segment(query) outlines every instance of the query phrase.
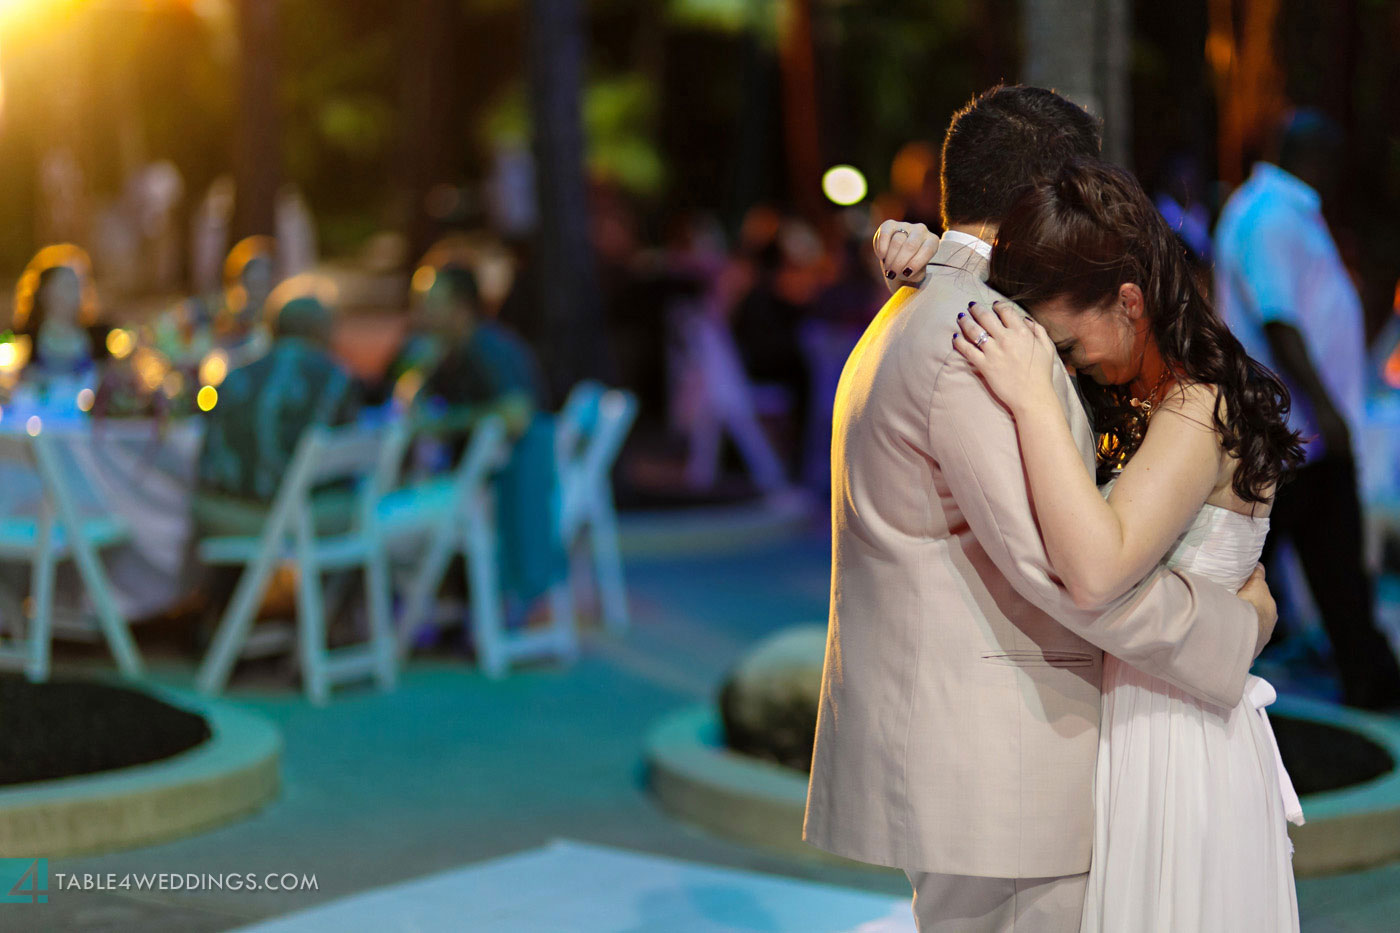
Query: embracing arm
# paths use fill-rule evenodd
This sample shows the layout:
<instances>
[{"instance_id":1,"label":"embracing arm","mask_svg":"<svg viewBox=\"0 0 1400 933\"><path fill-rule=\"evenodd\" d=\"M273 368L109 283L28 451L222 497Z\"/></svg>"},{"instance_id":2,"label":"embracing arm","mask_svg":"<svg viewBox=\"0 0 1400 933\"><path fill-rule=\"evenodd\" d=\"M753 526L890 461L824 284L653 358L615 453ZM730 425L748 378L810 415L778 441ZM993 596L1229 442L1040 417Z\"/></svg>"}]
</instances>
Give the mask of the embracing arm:
<instances>
[{"instance_id":1,"label":"embracing arm","mask_svg":"<svg viewBox=\"0 0 1400 933\"><path fill-rule=\"evenodd\" d=\"M1189 525L1215 487L1220 468L1220 450L1211 421L1212 392L1194 385L1163 404L1154 417L1142 444L1105 500L1080 460L1062 410L1050 400L1014 412L1035 508L1050 559L1077 605L1086 608L1102 607L1127 591L1161 561Z\"/></svg>"},{"instance_id":2,"label":"embracing arm","mask_svg":"<svg viewBox=\"0 0 1400 933\"><path fill-rule=\"evenodd\" d=\"M1217 484L1222 466L1222 452L1214 427L1215 391L1197 384L1180 388L1159 406L1141 445L1106 500L1085 468L1051 383L1055 349L1045 331L1005 304L991 310L973 307L963 332L987 330L989 337L980 347L964 338L957 346L1013 415L1035 507L1049 559L1077 605L1086 608L1102 607L1124 593L1156 566L1198 513Z\"/></svg>"},{"instance_id":3,"label":"embracing arm","mask_svg":"<svg viewBox=\"0 0 1400 933\"><path fill-rule=\"evenodd\" d=\"M1261 614L1222 586L1190 573L1154 566L1143 581L1097 610L1078 607L1052 568L1032 507L1018 448L1016 426L1009 410L994 398L973 368L955 354L939 370L930 415L930 449L970 530L1007 581L1025 598L1079 636L1137 668L1168 681L1209 702L1230 706L1238 702L1260 638ZM1072 392L1061 367L1055 390L1062 413L1072 404ZM1088 465L1078 456L1071 465L1076 474L1088 475Z\"/></svg>"}]
</instances>

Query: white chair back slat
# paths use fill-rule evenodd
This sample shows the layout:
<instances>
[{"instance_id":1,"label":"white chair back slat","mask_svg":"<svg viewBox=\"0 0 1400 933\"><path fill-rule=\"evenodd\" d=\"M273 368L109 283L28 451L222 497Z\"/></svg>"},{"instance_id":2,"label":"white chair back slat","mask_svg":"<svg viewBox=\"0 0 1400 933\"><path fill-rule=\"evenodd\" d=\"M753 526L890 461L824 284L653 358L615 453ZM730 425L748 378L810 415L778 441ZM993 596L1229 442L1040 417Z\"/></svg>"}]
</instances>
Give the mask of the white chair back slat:
<instances>
[{"instance_id":1,"label":"white chair back slat","mask_svg":"<svg viewBox=\"0 0 1400 933\"><path fill-rule=\"evenodd\" d=\"M373 476L378 471L381 453L388 439L388 429L383 426L371 426L334 429L318 428L308 432L309 439L314 446L314 455L310 459L307 478L313 485L341 479Z\"/></svg>"},{"instance_id":2,"label":"white chair back slat","mask_svg":"<svg viewBox=\"0 0 1400 933\"><path fill-rule=\"evenodd\" d=\"M579 542L585 540L591 553L594 587L598 593L605 625L617 633L628 628L629 619L611 484L611 472L637 414L637 400L632 393L618 389L607 389L593 382L577 386L561 412L556 442L560 487L560 526L566 547L572 551ZM582 587L570 584L569 594L577 594ZM571 560L571 567L577 570L579 565Z\"/></svg>"},{"instance_id":3,"label":"white chair back slat","mask_svg":"<svg viewBox=\"0 0 1400 933\"><path fill-rule=\"evenodd\" d=\"M42 498L34 515L35 533L31 541L14 548L15 542L6 542L12 550L27 552L32 565L31 582L34 610L27 635L27 673L31 680L44 680L48 676L56 563L71 558L90 598L104 636L122 674L133 677L142 674L143 664L125 619L121 615L92 538L65 469L58 439L42 433L36 435L0 433L0 460L37 474ZM90 433L73 436L72 442L90 442Z\"/></svg>"},{"instance_id":4,"label":"white chair back slat","mask_svg":"<svg viewBox=\"0 0 1400 933\"><path fill-rule=\"evenodd\" d=\"M372 670L381 687L391 688L396 678L396 656L389 619L390 610L385 557L376 519L385 468L385 447L397 442L392 428L383 425L337 428L313 427L304 433L271 506L266 521L200 669L196 683L206 694L221 691L243 646L272 573L281 562L292 557L298 566L298 654L306 691L313 703L325 703L336 670ZM314 522L312 495L317 486L345 479L358 482L355 517L348 532L338 535L364 571L370 629L370 643L336 651L363 651L370 657L362 664L340 664L332 659L325 640L326 624L318 546L321 540Z\"/></svg>"}]
</instances>

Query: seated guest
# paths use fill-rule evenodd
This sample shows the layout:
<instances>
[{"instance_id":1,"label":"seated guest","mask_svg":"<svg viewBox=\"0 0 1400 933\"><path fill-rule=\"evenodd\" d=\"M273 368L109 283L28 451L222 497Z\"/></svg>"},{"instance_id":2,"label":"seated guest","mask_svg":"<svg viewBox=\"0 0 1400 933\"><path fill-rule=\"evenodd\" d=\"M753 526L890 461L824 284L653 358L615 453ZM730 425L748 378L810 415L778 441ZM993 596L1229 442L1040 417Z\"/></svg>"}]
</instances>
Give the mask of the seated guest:
<instances>
[{"instance_id":1,"label":"seated guest","mask_svg":"<svg viewBox=\"0 0 1400 933\"><path fill-rule=\"evenodd\" d=\"M312 426L345 424L355 420L359 402L350 376L328 353L332 321L328 286L315 290L316 281L304 275L284 282L267 298L267 310L272 336L269 350L257 360L230 371L220 387L218 402L208 414L204 445L198 465L194 515L202 534L250 534L258 532L304 432ZM349 496L327 494L314 504L318 524L343 527L352 518Z\"/></svg>"},{"instance_id":2,"label":"seated guest","mask_svg":"<svg viewBox=\"0 0 1400 933\"><path fill-rule=\"evenodd\" d=\"M215 343L227 353L230 367L236 367L253 360L266 351L269 341L264 310L275 284L275 240L266 236L250 236L239 242L230 252L225 263L223 296L217 311L212 316Z\"/></svg>"},{"instance_id":3,"label":"seated guest","mask_svg":"<svg viewBox=\"0 0 1400 933\"><path fill-rule=\"evenodd\" d=\"M154 347L177 368L192 373L197 371L199 365L214 348L213 316L208 302L197 296L183 299L173 308L159 317L152 328Z\"/></svg>"},{"instance_id":4,"label":"seated guest","mask_svg":"<svg viewBox=\"0 0 1400 933\"><path fill-rule=\"evenodd\" d=\"M56 244L44 248L35 255L18 282L15 301L14 332L29 339L29 359L22 376L23 380L43 387L62 382L87 384L95 379L95 360L99 355L101 336L97 322L97 307L87 254L80 248L71 244Z\"/></svg>"},{"instance_id":5,"label":"seated guest","mask_svg":"<svg viewBox=\"0 0 1400 933\"><path fill-rule=\"evenodd\" d=\"M513 444L511 457L496 480L497 516L500 538L502 590L517 601L514 615L520 617L534 600L563 578L568 566L558 530L558 480L555 463L553 418L545 411L546 385L540 366L527 345L507 328L481 314L475 275L463 266L451 264L414 275L414 283L421 296L420 327L436 351L424 349L422 358L436 357L426 374L419 397L428 407L435 401L447 407L436 423L449 429L465 427L483 412L495 413L502 417Z\"/></svg>"}]
</instances>

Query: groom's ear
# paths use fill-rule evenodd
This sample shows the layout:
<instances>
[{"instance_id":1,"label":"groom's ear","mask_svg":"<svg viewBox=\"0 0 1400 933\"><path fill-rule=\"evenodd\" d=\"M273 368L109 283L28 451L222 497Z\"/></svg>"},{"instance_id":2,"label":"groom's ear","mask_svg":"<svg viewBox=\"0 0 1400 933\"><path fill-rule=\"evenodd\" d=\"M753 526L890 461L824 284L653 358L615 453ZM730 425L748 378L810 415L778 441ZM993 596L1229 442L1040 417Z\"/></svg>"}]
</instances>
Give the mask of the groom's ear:
<instances>
[{"instance_id":1,"label":"groom's ear","mask_svg":"<svg viewBox=\"0 0 1400 933\"><path fill-rule=\"evenodd\" d=\"M1135 322L1143 318L1145 311L1144 297L1140 288L1137 284L1129 282L1121 284L1118 293L1118 301L1120 310L1127 316L1129 320Z\"/></svg>"}]
</instances>

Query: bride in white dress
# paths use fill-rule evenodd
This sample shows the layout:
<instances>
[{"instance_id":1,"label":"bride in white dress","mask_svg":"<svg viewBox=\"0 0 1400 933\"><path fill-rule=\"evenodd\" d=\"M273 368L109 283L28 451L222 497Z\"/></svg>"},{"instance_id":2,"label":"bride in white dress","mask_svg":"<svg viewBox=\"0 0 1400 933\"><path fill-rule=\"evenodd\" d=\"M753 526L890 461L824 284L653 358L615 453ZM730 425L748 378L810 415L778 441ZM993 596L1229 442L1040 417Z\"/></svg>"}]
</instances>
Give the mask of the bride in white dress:
<instances>
[{"instance_id":1,"label":"bride in white dress","mask_svg":"<svg viewBox=\"0 0 1400 933\"><path fill-rule=\"evenodd\" d=\"M1080 163L1028 191L1002 221L993 255L990 284L1031 311L1033 321L1009 303L969 308L953 341L1015 418L1033 501L1050 561L1077 602L1086 607L1103 604L1129 589L1161 560L1238 588L1254 570L1263 546L1274 487L1302 457L1298 436L1287 428L1288 392L1274 376L1252 360L1215 315L1177 240L1130 174L1102 163ZM1108 656L1104 664L1101 738L1094 791L1095 842L1081 929L1085 933L1274 933L1299 929L1287 823L1303 819L1263 709L1276 698L1268 683L1250 676L1241 702L1233 709L1213 706ZM1102 494L1088 473L1050 386L1056 353L1078 374L1099 434Z\"/></svg>"}]
</instances>

